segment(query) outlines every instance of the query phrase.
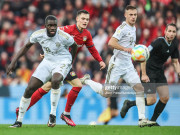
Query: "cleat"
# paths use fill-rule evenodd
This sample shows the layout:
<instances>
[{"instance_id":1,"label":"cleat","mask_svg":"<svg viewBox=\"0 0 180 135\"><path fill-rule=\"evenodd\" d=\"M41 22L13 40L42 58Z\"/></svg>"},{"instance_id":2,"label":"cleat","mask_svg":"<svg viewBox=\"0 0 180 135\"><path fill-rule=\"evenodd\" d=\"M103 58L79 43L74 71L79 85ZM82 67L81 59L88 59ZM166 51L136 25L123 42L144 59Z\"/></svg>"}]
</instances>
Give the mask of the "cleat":
<instances>
[{"instance_id":1,"label":"cleat","mask_svg":"<svg viewBox=\"0 0 180 135\"><path fill-rule=\"evenodd\" d=\"M141 119L143 120L139 120L138 125L139 127L143 127L148 126L149 127L153 126L156 122L155 121L151 121L147 119Z\"/></svg>"},{"instance_id":2,"label":"cleat","mask_svg":"<svg viewBox=\"0 0 180 135\"><path fill-rule=\"evenodd\" d=\"M128 111L130 107L129 104L130 101L129 100L125 100L123 104L123 106L120 112L121 117L123 118L127 115L126 114Z\"/></svg>"},{"instance_id":3,"label":"cleat","mask_svg":"<svg viewBox=\"0 0 180 135\"><path fill-rule=\"evenodd\" d=\"M18 119L19 109L19 107L17 107L16 110L16 121Z\"/></svg>"},{"instance_id":4,"label":"cleat","mask_svg":"<svg viewBox=\"0 0 180 135\"><path fill-rule=\"evenodd\" d=\"M154 126L161 126L155 121L148 121L147 124L147 126L151 127Z\"/></svg>"},{"instance_id":5,"label":"cleat","mask_svg":"<svg viewBox=\"0 0 180 135\"><path fill-rule=\"evenodd\" d=\"M47 122L48 127L54 127L56 124L56 116L55 116L51 114L49 116L48 124Z\"/></svg>"},{"instance_id":6,"label":"cleat","mask_svg":"<svg viewBox=\"0 0 180 135\"><path fill-rule=\"evenodd\" d=\"M145 119L141 119L140 121L139 119L138 126L142 128L143 127L147 126L147 121L149 120Z\"/></svg>"},{"instance_id":7,"label":"cleat","mask_svg":"<svg viewBox=\"0 0 180 135\"><path fill-rule=\"evenodd\" d=\"M16 122L12 125L8 127L12 128L18 128L22 127L22 122L15 121Z\"/></svg>"},{"instance_id":8,"label":"cleat","mask_svg":"<svg viewBox=\"0 0 180 135\"><path fill-rule=\"evenodd\" d=\"M85 85L85 80L90 80L91 78L89 74L85 74L84 77L80 78L81 83Z\"/></svg>"},{"instance_id":9,"label":"cleat","mask_svg":"<svg viewBox=\"0 0 180 135\"><path fill-rule=\"evenodd\" d=\"M65 121L68 126L73 126L73 127L77 125L73 122L73 119L72 121L70 115L65 115L62 113L60 118L64 121Z\"/></svg>"}]
</instances>

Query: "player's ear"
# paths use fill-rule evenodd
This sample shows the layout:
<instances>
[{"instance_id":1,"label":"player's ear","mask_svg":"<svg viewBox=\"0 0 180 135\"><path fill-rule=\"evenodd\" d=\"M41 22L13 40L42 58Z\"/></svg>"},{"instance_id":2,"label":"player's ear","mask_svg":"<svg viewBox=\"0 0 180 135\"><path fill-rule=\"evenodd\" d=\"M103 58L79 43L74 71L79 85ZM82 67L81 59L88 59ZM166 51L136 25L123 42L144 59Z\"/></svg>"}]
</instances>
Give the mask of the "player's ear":
<instances>
[{"instance_id":1,"label":"player's ear","mask_svg":"<svg viewBox=\"0 0 180 135\"><path fill-rule=\"evenodd\" d=\"M127 11L124 12L124 16L126 19L127 13Z\"/></svg>"},{"instance_id":2,"label":"player's ear","mask_svg":"<svg viewBox=\"0 0 180 135\"><path fill-rule=\"evenodd\" d=\"M76 23L78 21L79 17L77 15L76 19Z\"/></svg>"}]
</instances>

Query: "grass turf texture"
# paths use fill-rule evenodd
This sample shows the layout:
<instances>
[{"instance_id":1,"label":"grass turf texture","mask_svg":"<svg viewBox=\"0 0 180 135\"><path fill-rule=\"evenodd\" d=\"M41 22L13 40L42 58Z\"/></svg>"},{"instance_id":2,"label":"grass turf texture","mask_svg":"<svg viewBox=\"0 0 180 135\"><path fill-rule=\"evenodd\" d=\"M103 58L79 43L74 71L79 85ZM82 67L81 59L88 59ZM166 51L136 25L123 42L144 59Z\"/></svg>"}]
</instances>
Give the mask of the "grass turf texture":
<instances>
[{"instance_id":1,"label":"grass turf texture","mask_svg":"<svg viewBox=\"0 0 180 135\"><path fill-rule=\"evenodd\" d=\"M11 128L7 127L10 125L0 125L0 135L59 135L104 135L106 134L111 135L176 135L180 134L180 127L169 126L157 127L148 127L140 128L136 126L123 126L103 125L98 125L94 126L86 125L77 125L76 127L72 127L65 125L57 125L53 128L46 127L48 126L46 125L26 125L24 124L22 128Z\"/></svg>"}]
</instances>

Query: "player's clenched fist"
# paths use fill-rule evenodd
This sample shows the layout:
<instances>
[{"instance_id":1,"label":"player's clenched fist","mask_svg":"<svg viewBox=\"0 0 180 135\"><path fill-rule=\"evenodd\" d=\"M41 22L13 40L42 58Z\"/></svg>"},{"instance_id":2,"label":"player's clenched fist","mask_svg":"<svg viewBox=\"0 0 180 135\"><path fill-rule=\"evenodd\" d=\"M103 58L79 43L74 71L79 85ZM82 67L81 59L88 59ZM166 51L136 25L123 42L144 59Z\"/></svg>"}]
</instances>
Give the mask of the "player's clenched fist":
<instances>
[{"instance_id":1,"label":"player's clenched fist","mask_svg":"<svg viewBox=\"0 0 180 135\"><path fill-rule=\"evenodd\" d=\"M142 75L141 79L143 83L144 82L150 82L150 80L148 76L146 75Z\"/></svg>"}]
</instances>

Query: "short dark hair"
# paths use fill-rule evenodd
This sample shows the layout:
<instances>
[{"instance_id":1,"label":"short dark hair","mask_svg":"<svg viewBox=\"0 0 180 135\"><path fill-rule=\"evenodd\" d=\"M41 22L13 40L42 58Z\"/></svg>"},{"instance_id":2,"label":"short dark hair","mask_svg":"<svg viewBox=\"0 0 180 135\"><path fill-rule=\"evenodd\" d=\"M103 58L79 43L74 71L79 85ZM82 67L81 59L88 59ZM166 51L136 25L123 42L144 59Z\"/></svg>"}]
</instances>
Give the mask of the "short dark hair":
<instances>
[{"instance_id":1,"label":"short dark hair","mask_svg":"<svg viewBox=\"0 0 180 135\"><path fill-rule=\"evenodd\" d=\"M125 9L126 11L129 10L137 10L136 7L129 5L127 5Z\"/></svg>"},{"instance_id":2,"label":"short dark hair","mask_svg":"<svg viewBox=\"0 0 180 135\"><path fill-rule=\"evenodd\" d=\"M88 11L84 10L80 10L77 12L77 16L78 16L83 13L86 14L90 14Z\"/></svg>"},{"instance_id":3,"label":"short dark hair","mask_svg":"<svg viewBox=\"0 0 180 135\"><path fill-rule=\"evenodd\" d=\"M45 19L45 24L47 24L47 21L50 20L56 20L57 22L57 18L53 15L48 15Z\"/></svg>"},{"instance_id":4,"label":"short dark hair","mask_svg":"<svg viewBox=\"0 0 180 135\"><path fill-rule=\"evenodd\" d=\"M170 23L166 25L166 31L168 28L168 26L172 26L176 28L177 31L177 28L175 24L174 23Z\"/></svg>"}]
</instances>

